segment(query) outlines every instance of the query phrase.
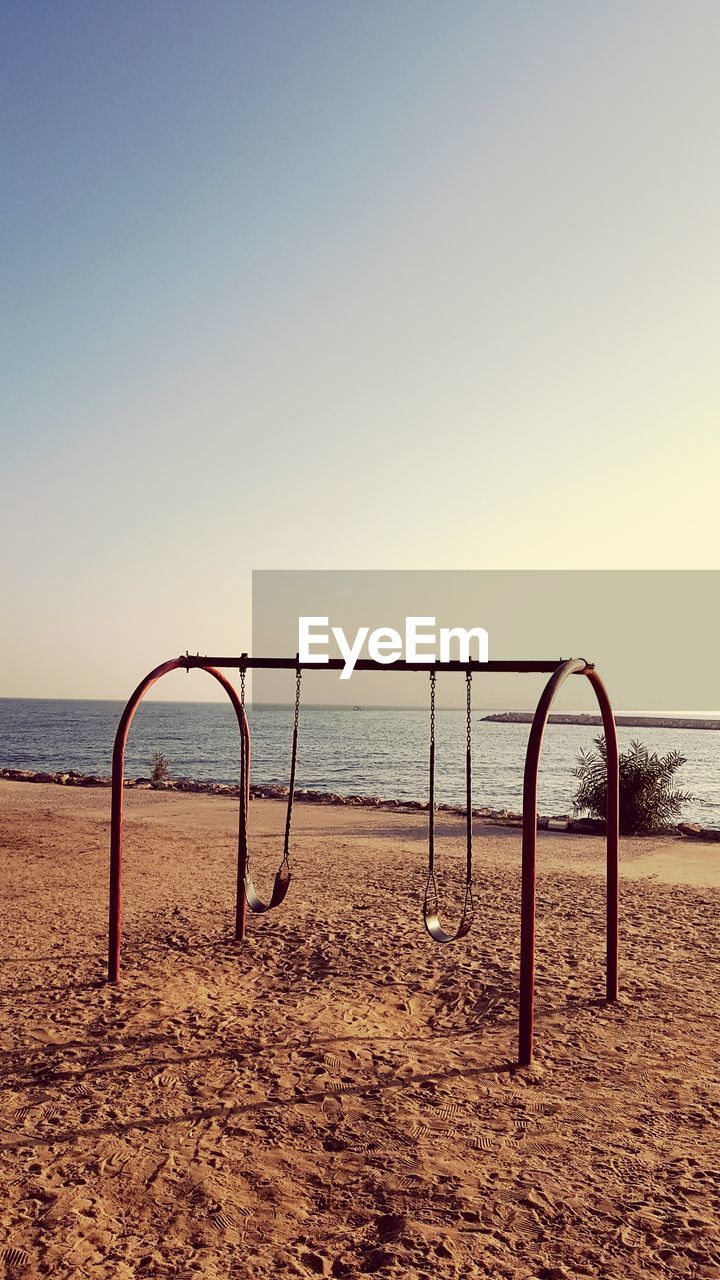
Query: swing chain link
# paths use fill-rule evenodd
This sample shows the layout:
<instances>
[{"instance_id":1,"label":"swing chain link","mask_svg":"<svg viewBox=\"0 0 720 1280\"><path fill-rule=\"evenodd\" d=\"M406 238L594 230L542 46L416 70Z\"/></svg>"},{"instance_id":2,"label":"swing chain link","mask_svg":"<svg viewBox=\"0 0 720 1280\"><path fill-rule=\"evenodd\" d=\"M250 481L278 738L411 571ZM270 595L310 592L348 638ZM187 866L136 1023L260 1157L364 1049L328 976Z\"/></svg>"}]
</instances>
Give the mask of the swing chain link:
<instances>
[{"instance_id":1,"label":"swing chain link","mask_svg":"<svg viewBox=\"0 0 720 1280\"><path fill-rule=\"evenodd\" d=\"M471 786L469 786L467 800L468 811L467 816L469 849L466 882L465 902L463 909L463 919L474 914L474 908L472 878L472 803ZM472 754L472 673L469 669L466 674L466 731L467 757L469 762Z\"/></svg>"},{"instance_id":2,"label":"swing chain link","mask_svg":"<svg viewBox=\"0 0 720 1280\"><path fill-rule=\"evenodd\" d=\"M245 883L250 879L250 852L248 844L248 814L249 780L247 776L248 761L245 740L243 735L241 750L241 775L240 779L241 805L241 819L244 833L245 853ZM246 716L245 707L245 683L246 671L245 667L240 667L240 705L244 717Z\"/></svg>"},{"instance_id":3,"label":"swing chain link","mask_svg":"<svg viewBox=\"0 0 720 1280\"><path fill-rule=\"evenodd\" d=\"M430 733L431 741L435 740L435 701L436 679L436 672L431 669L430 676Z\"/></svg>"},{"instance_id":4,"label":"swing chain link","mask_svg":"<svg viewBox=\"0 0 720 1280\"><path fill-rule=\"evenodd\" d=\"M439 899L436 881L434 871L430 871L426 883L424 899L424 912L427 914L437 914L439 909Z\"/></svg>"},{"instance_id":5,"label":"swing chain link","mask_svg":"<svg viewBox=\"0 0 720 1280\"><path fill-rule=\"evenodd\" d=\"M288 805L286 819L286 827L281 867L289 868L290 851L289 844L294 802L295 780L295 765L297 749L297 738L299 723L299 718L302 672L298 666L296 677L296 686L293 729L293 756L291 768L291 775L288 792Z\"/></svg>"},{"instance_id":6,"label":"swing chain link","mask_svg":"<svg viewBox=\"0 0 720 1280\"><path fill-rule=\"evenodd\" d=\"M296 689L294 715L293 732L297 732L299 724L300 699L301 689L302 671L298 668L296 676Z\"/></svg>"}]
</instances>

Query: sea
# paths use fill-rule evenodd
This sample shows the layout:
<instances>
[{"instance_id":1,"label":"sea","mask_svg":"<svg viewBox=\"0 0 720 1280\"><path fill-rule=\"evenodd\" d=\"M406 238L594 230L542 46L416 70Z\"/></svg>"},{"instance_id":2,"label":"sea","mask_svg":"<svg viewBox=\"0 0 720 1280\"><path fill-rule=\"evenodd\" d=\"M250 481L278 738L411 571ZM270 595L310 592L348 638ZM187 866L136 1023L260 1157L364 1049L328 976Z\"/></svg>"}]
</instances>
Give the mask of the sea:
<instances>
[{"instance_id":1,"label":"sea","mask_svg":"<svg viewBox=\"0 0 720 1280\"><path fill-rule=\"evenodd\" d=\"M426 709L377 707L351 708L304 705L301 710L296 786L348 795L366 795L403 801L428 799L428 718ZM110 774L113 738L124 705L119 701L0 699L0 767ZM126 755L126 777L149 776L155 751L168 757L171 776L235 784L239 771L239 735L233 710L228 703L145 702L138 709L130 731ZM683 810L682 819L720 828L720 730L618 728L621 751L637 738L658 755L677 749L688 761L676 775L678 787L696 796ZM482 717L490 712L477 707L473 716L473 806L514 811L521 810L523 765L530 725L487 722ZM577 779L572 775L581 751L589 751L601 729L579 725L549 725L546 733L541 764L539 812L549 816L571 813ZM252 783L288 784L292 722L291 707L256 704L248 707L252 746ZM438 709L436 727L436 797L439 802L465 804L465 712L459 709Z\"/></svg>"}]
</instances>

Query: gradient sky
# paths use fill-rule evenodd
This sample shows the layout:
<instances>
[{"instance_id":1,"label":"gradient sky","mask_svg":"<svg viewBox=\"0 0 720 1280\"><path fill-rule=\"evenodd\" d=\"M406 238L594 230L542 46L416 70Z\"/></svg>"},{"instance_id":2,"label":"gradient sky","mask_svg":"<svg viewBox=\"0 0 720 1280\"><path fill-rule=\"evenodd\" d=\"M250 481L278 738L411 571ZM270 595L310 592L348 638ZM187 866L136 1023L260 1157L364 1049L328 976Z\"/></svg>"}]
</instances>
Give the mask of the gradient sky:
<instances>
[{"instance_id":1,"label":"gradient sky","mask_svg":"<svg viewBox=\"0 0 720 1280\"><path fill-rule=\"evenodd\" d=\"M720 5L702 0L608 4L496 1L274 2L5 0L0 18L3 260L0 695L120 697L155 663L184 649L239 652L250 646L250 571L255 568L716 568L718 563L720 256ZM210 696L200 674L164 687L160 696Z\"/></svg>"}]
</instances>

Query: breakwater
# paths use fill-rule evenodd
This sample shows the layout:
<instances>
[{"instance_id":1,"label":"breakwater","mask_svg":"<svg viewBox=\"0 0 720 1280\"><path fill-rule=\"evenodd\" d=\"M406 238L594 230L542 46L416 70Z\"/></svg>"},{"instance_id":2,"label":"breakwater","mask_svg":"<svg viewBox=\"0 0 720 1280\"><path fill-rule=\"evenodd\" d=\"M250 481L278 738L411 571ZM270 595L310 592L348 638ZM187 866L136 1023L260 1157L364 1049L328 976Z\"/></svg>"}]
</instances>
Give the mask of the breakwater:
<instances>
[{"instance_id":1,"label":"breakwater","mask_svg":"<svg viewBox=\"0 0 720 1280\"><path fill-rule=\"evenodd\" d=\"M663 728L713 730L720 730L720 719L704 719L698 718L616 715L615 722L618 727L643 728ZM577 714L559 713L550 715L548 719L549 724L602 727L601 716L591 713L581 713ZM533 712L503 712L486 715L482 718L483 722L502 724L531 724L534 717Z\"/></svg>"}]
</instances>

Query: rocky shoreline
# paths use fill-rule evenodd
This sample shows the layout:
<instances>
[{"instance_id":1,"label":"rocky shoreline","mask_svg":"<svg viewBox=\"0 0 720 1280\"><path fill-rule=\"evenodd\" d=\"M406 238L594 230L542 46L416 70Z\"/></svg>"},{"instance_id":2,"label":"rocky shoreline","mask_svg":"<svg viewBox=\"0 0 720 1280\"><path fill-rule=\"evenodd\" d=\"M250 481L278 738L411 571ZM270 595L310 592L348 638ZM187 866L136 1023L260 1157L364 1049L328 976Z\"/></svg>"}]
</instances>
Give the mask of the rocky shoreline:
<instances>
[{"instance_id":1,"label":"rocky shoreline","mask_svg":"<svg viewBox=\"0 0 720 1280\"><path fill-rule=\"evenodd\" d=\"M350 795L296 788L295 803L365 808L396 813L414 813L428 810L428 802L387 799L372 796ZM112 784L110 775L83 774L74 770L51 772L0 767L0 780L31 783L41 783L77 787L109 788ZM129 789L185 792L237 798L240 794L238 785L179 778L155 781L148 777L125 778L124 787ZM565 815L538 817L538 828L578 834L602 834L605 824L599 819L576 817ZM481 808L473 809L473 816L494 825L517 827L522 826L522 815L505 809ZM687 839L720 841L720 830L705 828L693 823L681 823L668 830ZM288 794L288 787L272 784L251 785L251 796L255 799L285 800ZM464 807L447 804L437 804L436 811L464 816Z\"/></svg>"},{"instance_id":2,"label":"rocky shoreline","mask_svg":"<svg viewBox=\"0 0 720 1280\"><path fill-rule=\"evenodd\" d=\"M614 718L616 725L620 727L647 728L666 728L708 730L720 731L720 720L695 717L685 717L637 716L618 714ZM603 725L601 715L590 713L554 713L548 716L548 724L599 727ZM482 717L482 721L503 724L532 724L535 712L503 712L490 714Z\"/></svg>"}]
</instances>

